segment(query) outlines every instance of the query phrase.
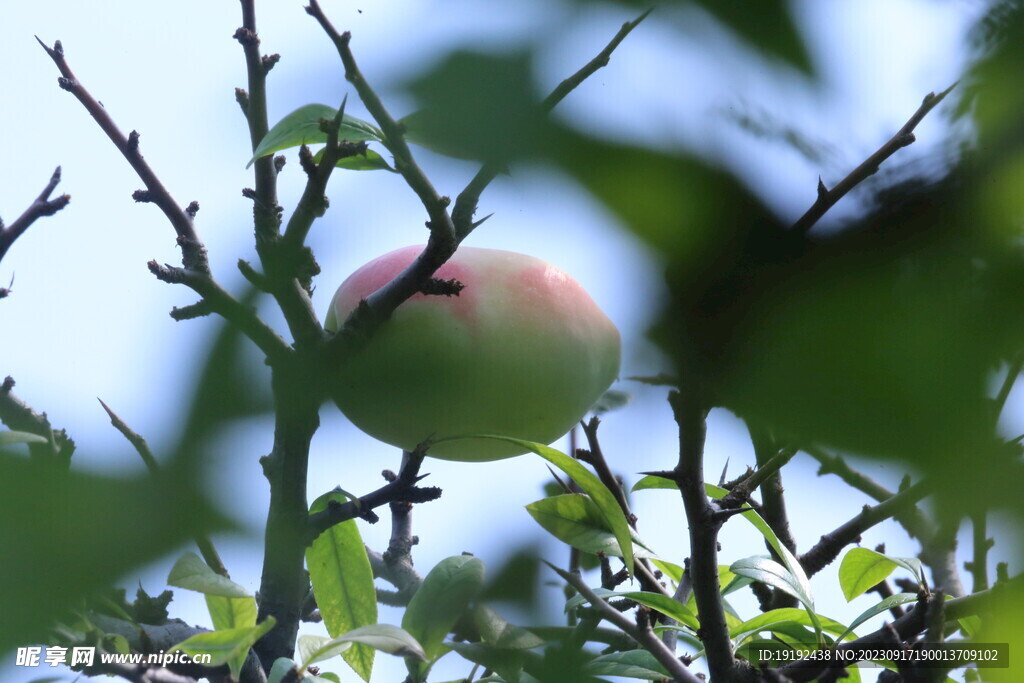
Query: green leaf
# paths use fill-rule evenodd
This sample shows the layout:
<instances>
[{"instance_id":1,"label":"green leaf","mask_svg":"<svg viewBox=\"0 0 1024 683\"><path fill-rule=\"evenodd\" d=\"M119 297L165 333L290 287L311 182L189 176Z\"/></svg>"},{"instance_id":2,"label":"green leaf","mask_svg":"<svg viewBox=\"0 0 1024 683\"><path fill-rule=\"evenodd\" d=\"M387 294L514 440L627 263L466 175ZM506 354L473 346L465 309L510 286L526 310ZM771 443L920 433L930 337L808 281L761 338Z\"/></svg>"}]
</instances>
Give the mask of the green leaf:
<instances>
[{"instance_id":1,"label":"green leaf","mask_svg":"<svg viewBox=\"0 0 1024 683\"><path fill-rule=\"evenodd\" d=\"M3 446L20 443L48 443L47 439L39 435L27 432L15 431L0 431L0 446Z\"/></svg>"},{"instance_id":2,"label":"green leaf","mask_svg":"<svg viewBox=\"0 0 1024 683\"><path fill-rule=\"evenodd\" d=\"M809 583L799 564L789 551L779 543L777 548L783 552L788 564L799 571L798 575L773 560L761 557L752 557L739 560L729 567L735 574L759 581L796 597L803 605L818 634L822 633L822 626L814 608L814 604L809 592Z\"/></svg>"},{"instance_id":3,"label":"green leaf","mask_svg":"<svg viewBox=\"0 0 1024 683\"><path fill-rule=\"evenodd\" d=\"M170 571L167 581L168 585L195 591L205 594L230 598L251 597L247 591L241 586L215 572L195 553L189 552L181 556Z\"/></svg>"},{"instance_id":4,"label":"green leaf","mask_svg":"<svg viewBox=\"0 0 1024 683\"><path fill-rule=\"evenodd\" d=\"M299 146L327 142L327 134L320 129L320 119L333 120L337 114L337 110L326 105L318 104L309 104L297 109L285 117L271 128L257 147L247 167L252 165L256 159L269 155L281 150ZM337 138L351 142L378 141L383 140L383 133L370 123L349 115L345 114Z\"/></svg>"},{"instance_id":5,"label":"green leaf","mask_svg":"<svg viewBox=\"0 0 1024 683\"><path fill-rule=\"evenodd\" d=\"M889 576L896 569L897 564L883 554L864 548L852 548L844 557L841 563L838 574L840 583L845 597L849 601L867 591Z\"/></svg>"},{"instance_id":6,"label":"green leaf","mask_svg":"<svg viewBox=\"0 0 1024 683\"><path fill-rule=\"evenodd\" d=\"M560 469L573 479L597 506L612 531L622 551L622 556L627 569L632 574L634 559L630 528L623 512L612 493L604 485L597 476L592 473L576 460L550 447L529 441L494 435L475 435L471 437L457 437L461 438L486 438L507 441L532 451Z\"/></svg>"},{"instance_id":7,"label":"green leaf","mask_svg":"<svg viewBox=\"0 0 1024 683\"><path fill-rule=\"evenodd\" d=\"M783 631L787 625L794 625L816 627L815 622L805 610L794 608L782 608L769 611L736 625L730 626L730 637L734 639L737 645L762 631ZM835 636L840 640L854 637L843 624L833 619L819 615L817 618L822 630Z\"/></svg>"},{"instance_id":8,"label":"green leaf","mask_svg":"<svg viewBox=\"0 0 1024 683\"><path fill-rule=\"evenodd\" d=\"M632 492L647 489L668 489L679 492L678 485L672 480L667 478L654 475L647 475L636 482L631 489Z\"/></svg>"},{"instance_id":9,"label":"green leaf","mask_svg":"<svg viewBox=\"0 0 1024 683\"><path fill-rule=\"evenodd\" d=\"M677 585L682 579L684 572L683 567L668 561L655 557L651 557L651 562Z\"/></svg>"},{"instance_id":10,"label":"green leaf","mask_svg":"<svg viewBox=\"0 0 1024 683\"><path fill-rule=\"evenodd\" d=\"M600 588L591 589L600 597L606 600L610 598L626 598L660 612L695 631L699 628L699 622L695 614L688 608L672 598L658 593L635 591L611 591ZM566 610L572 609L586 602L586 598L581 595L577 595L566 602Z\"/></svg>"},{"instance_id":11,"label":"green leaf","mask_svg":"<svg viewBox=\"0 0 1024 683\"><path fill-rule=\"evenodd\" d=\"M323 683L327 682L332 683L341 683L339 675L331 672L322 672L317 676L309 676L304 679L310 681L310 683Z\"/></svg>"},{"instance_id":12,"label":"green leaf","mask_svg":"<svg viewBox=\"0 0 1024 683\"><path fill-rule=\"evenodd\" d=\"M329 639L312 636L300 637L300 650L303 660L302 664L304 668L311 664L331 658L340 654L344 656L350 645L361 645L396 656L415 659L419 661L426 661L425 653L420 643L408 632L395 626L386 624L374 624L352 630L334 639Z\"/></svg>"},{"instance_id":13,"label":"green leaf","mask_svg":"<svg viewBox=\"0 0 1024 683\"><path fill-rule=\"evenodd\" d=\"M599 656L587 663L584 668L587 673L597 676L617 676L649 680L662 680L672 677L648 650L638 649Z\"/></svg>"},{"instance_id":14,"label":"green leaf","mask_svg":"<svg viewBox=\"0 0 1024 683\"><path fill-rule=\"evenodd\" d=\"M214 629L221 630L255 626L257 622L257 606L254 597L232 598L215 595L205 595L206 601Z\"/></svg>"},{"instance_id":15,"label":"green leaf","mask_svg":"<svg viewBox=\"0 0 1024 683\"><path fill-rule=\"evenodd\" d=\"M210 666L229 665L232 675L238 679L243 664L251 646L274 627L276 620L269 616L265 621L254 627L207 632L195 635L173 647L170 651L180 650L190 655L207 654L211 656Z\"/></svg>"},{"instance_id":16,"label":"green leaf","mask_svg":"<svg viewBox=\"0 0 1024 683\"><path fill-rule=\"evenodd\" d=\"M318 537L306 550L306 561L315 597L327 631L333 637L338 637L360 627L376 624L378 618L375 587L371 566L355 520L349 520L333 526ZM342 653L343 658L361 678L368 681L372 673L374 650L363 643ZM310 512L315 513L326 509L330 501L346 502L346 495L340 491L332 491L321 496L311 505Z\"/></svg>"},{"instance_id":17,"label":"green leaf","mask_svg":"<svg viewBox=\"0 0 1024 683\"><path fill-rule=\"evenodd\" d=\"M393 173L398 172L388 164L380 154L373 150L368 149L362 154L358 154L340 159L335 165L338 168L349 170L387 170ZM322 148L314 156L314 160L317 164L321 161L324 151Z\"/></svg>"},{"instance_id":18,"label":"green leaf","mask_svg":"<svg viewBox=\"0 0 1024 683\"><path fill-rule=\"evenodd\" d=\"M921 562L915 558L893 558L865 548L854 548L846 553L839 569L839 579L844 595L848 601L864 593L885 579L898 567L903 567L912 573L920 584L922 580Z\"/></svg>"},{"instance_id":19,"label":"green leaf","mask_svg":"<svg viewBox=\"0 0 1024 683\"><path fill-rule=\"evenodd\" d=\"M275 661L268 676L267 683L281 683L289 672L293 669L298 669L297 663L292 659L281 657Z\"/></svg>"},{"instance_id":20,"label":"green leaf","mask_svg":"<svg viewBox=\"0 0 1024 683\"><path fill-rule=\"evenodd\" d=\"M468 555L449 557L441 561L428 573L412 598L403 617L402 626L421 645L427 661L433 661L446 651L442 641L483 586L485 571L483 561ZM417 665L406 661L414 678L420 677L427 667L423 665Z\"/></svg>"},{"instance_id":21,"label":"green leaf","mask_svg":"<svg viewBox=\"0 0 1024 683\"><path fill-rule=\"evenodd\" d=\"M899 593L883 599L857 617L841 635L840 639L844 638L848 633L852 633L857 627L869 619L881 613L889 610L893 607L916 601L918 596L912 593Z\"/></svg>"},{"instance_id":22,"label":"green leaf","mask_svg":"<svg viewBox=\"0 0 1024 683\"><path fill-rule=\"evenodd\" d=\"M729 567L735 574L750 578L782 591L804 602L807 597L803 594L798 581L785 567L771 559L756 556L738 560Z\"/></svg>"},{"instance_id":23,"label":"green leaf","mask_svg":"<svg viewBox=\"0 0 1024 683\"><path fill-rule=\"evenodd\" d=\"M300 664L300 668L304 670L308 666L317 662L332 658L341 654L352 647L353 643L349 641L334 644L331 638L313 635L303 635L298 638L296 650Z\"/></svg>"},{"instance_id":24,"label":"green leaf","mask_svg":"<svg viewBox=\"0 0 1024 683\"><path fill-rule=\"evenodd\" d=\"M527 511L544 529L563 542L571 546L590 553L601 553L622 557L620 546L606 519L594 501L586 494L562 494L538 500L526 506ZM633 542L640 546L645 547L631 528L630 535ZM640 556L648 556L639 549L635 547L635 553Z\"/></svg>"}]
</instances>

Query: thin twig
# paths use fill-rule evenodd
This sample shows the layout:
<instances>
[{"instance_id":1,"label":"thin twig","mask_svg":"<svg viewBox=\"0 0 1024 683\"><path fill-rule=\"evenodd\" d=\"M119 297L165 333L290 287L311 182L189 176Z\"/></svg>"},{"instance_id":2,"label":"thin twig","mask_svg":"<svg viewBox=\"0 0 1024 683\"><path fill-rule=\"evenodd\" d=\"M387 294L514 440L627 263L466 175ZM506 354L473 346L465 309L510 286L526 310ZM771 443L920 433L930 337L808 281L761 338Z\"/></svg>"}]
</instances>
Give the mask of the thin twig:
<instances>
[{"instance_id":1,"label":"thin twig","mask_svg":"<svg viewBox=\"0 0 1024 683\"><path fill-rule=\"evenodd\" d=\"M144 438L132 429L101 399L97 398L110 419L111 423L129 442L140 456L149 471L155 475L160 471L160 466ZM205 533L198 532L193 537L203 558L207 565L216 573L229 578L229 574L212 541Z\"/></svg>"},{"instance_id":2,"label":"thin twig","mask_svg":"<svg viewBox=\"0 0 1024 683\"><path fill-rule=\"evenodd\" d=\"M622 485L612 472L606 461L597 436L597 431L600 424L599 418L595 416L587 423L580 423L588 442L589 450L577 449L573 451L577 458L591 465L604 485L613 495L618 503L631 527L636 528L636 517L631 511ZM671 596L670 592L658 582L648 561L644 558L636 558L634 564L634 570L643 590L662 593L667 596Z\"/></svg>"},{"instance_id":3,"label":"thin twig","mask_svg":"<svg viewBox=\"0 0 1024 683\"><path fill-rule=\"evenodd\" d=\"M53 199L49 198L59 182L61 177L61 168L59 165L54 171L49 181L42 191L27 209L13 222L5 227L0 220L0 260L2 260L14 242L25 233L32 224L39 218L53 215L65 207L70 202L70 196L66 194L61 195ZM6 295L7 289L0 290L0 298Z\"/></svg>"},{"instance_id":4,"label":"thin twig","mask_svg":"<svg viewBox=\"0 0 1024 683\"><path fill-rule=\"evenodd\" d=\"M78 80L68 65L61 42L57 40L51 49L37 37L39 43L54 62L62 76L58 81L60 87L74 95L117 148L132 167L146 186L148 200L157 205L168 219L178 236L178 243L182 250L182 262L185 267L209 274L209 266L205 249L194 229L192 218L174 199L155 173L145 161L138 147L138 134L134 131L127 137L122 133L106 110Z\"/></svg>"},{"instance_id":5,"label":"thin twig","mask_svg":"<svg viewBox=\"0 0 1024 683\"><path fill-rule=\"evenodd\" d=\"M581 578L578 572L568 573L547 562L546 564L587 599L590 604L599 611L602 617L617 626L653 655L665 668L677 683L699 683L700 679L687 668L649 628L641 629L631 620L594 593Z\"/></svg>"},{"instance_id":6,"label":"thin twig","mask_svg":"<svg viewBox=\"0 0 1024 683\"><path fill-rule=\"evenodd\" d=\"M894 497L895 493L866 475L851 467L844 458L829 454L814 447L803 447L803 451L819 462L818 476L833 474L850 486L864 493L879 503ZM901 524L911 536L923 542L933 536L936 530L935 526L917 506L913 506L895 515L894 519Z\"/></svg>"},{"instance_id":7,"label":"thin twig","mask_svg":"<svg viewBox=\"0 0 1024 683\"><path fill-rule=\"evenodd\" d=\"M267 357L272 364L290 353L290 346L274 330L257 315L254 309L241 303L209 275L198 271L159 264L154 260L147 264L150 271L157 279L170 284L183 284L199 294L220 315L240 329Z\"/></svg>"},{"instance_id":8,"label":"thin twig","mask_svg":"<svg viewBox=\"0 0 1024 683\"><path fill-rule=\"evenodd\" d=\"M317 0L311 0L305 11L315 18L335 45L344 66L346 79L353 85L360 98L384 134L384 144L394 156L395 168L403 177L408 185L418 196L428 213L431 241L439 242L441 250L453 252L458 243L454 226L447 210L449 198L440 196L424 173L417 164L407 144L402 127L390 114L360 71L350 47L351 33L339 33L326 16Z\"/></svg>"},{"instance_id":9,"label":"thin twig","mask_svg":"<svg viewBox=\"0 0 1024 683\"><path fill-rule=\"evenodd\" d=\"M810 230L824 214L852 189L876 172L881 164L900 149L913 143L916 139L913 132L916 127L927 114L944 99L956 84L938 94L929 93L923 100L921 105L901 129L887 142L829 191L819 177L817 199L804 215L794 223L791 229L795 233L804 234Z\"/></svg>"},{"instance_id":10,"label":"thin twig","mask_svg":"<svg viewBox=\"0 0 1024 683\"><path fill-rule=\"evenodd\" d=\"M862 533L928 496L933 488L929 482L922 481L896 494L889 499L875 506L865 506L859 514L833 531L822 536L816 545L798 558L808 577L812 576L832 562L846 545L857 540Z\"/></svg>"},{"instance_id":11,"label":"thin twig","mask_svg":"<svg viewBox=\"0 0 1024 683\"><path fill-rule=\"evenodd\" d=\"M168 219L178 236L178 243L182 250L183 269L157 265L154 260L149 263L150 269L160 280L185 284L209 301L209 305L218 313L236 325L273 361L288 351L288 345L251 309L242 305L216 282L212 277L205 249L194 228L193 221L194 212L180 207L138 151L138 134L134 131L126 138L105 109L76 78L67 63L61 41L56 41L52 49L37 38L40 44L55 63L62 75L58 81L61 87L75 95L92 117L130 164L147 187L144 195L147 201L157 204Z\"/></svg>"},{"instance_id":12,"label":"thin twig","mask_svg":"<svg viewBox=\"0 0 1024 683\"><path fill-rule=\"evenodd\" d=\"M367 516L370 511L385 504L409 504L426 502L438 499L442 492L438 487L419 487L415 485L423 478L418 473L424 456L420 455L408 459L406 466L402 468L398 476L386 485L356 500L343 503L332 500L324 510L310 515L309 521L310 533L310 542L332 526L349 520Z\"/></svg>"}]
</instances>

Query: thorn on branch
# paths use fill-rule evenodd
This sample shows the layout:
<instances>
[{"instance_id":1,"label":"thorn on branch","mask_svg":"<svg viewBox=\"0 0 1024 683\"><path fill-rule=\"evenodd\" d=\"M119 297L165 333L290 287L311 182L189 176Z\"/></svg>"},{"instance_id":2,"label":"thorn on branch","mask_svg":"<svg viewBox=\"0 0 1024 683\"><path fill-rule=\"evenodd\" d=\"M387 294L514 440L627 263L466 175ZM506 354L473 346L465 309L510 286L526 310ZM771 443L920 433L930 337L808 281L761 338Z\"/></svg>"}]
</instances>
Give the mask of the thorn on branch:
<instances>
[{"instance_id":1,"label":"thorn on branch","mask_svg":"<svg viewBox=\"0 0 1024 683\"><path fill-rule=\"evenodd\" d=\"M478 221L471 223L471 229L474 230L492 217L493 217L494 213L491 213L484 217Z\"/></svg>"}]
</instances>

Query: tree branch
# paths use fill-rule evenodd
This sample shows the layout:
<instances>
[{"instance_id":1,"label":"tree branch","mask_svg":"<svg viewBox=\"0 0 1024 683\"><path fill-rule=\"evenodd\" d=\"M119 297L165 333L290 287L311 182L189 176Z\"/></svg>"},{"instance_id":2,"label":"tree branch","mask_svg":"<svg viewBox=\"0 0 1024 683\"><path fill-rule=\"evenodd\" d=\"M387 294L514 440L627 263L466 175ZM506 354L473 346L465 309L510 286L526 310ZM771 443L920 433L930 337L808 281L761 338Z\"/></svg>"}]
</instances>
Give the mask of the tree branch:
<instances>
[{"instance_id":1,"label":"tree branch","mask_svg":"<svg viewBox=\"0 0 1024 683\"><path fill-rule=\"evenodd\" d=\"M840 652L861 650L889 642L893 631L902 643L919 635L927 629L928 595L923 594L916 605L903 616L860 638L840 644L835 648ZM943 614L947 622L978 615L1004 600L1007 591L1019 591L1024 585L1024 577L1018 576L1003 584L998 584L990 589L967 596L951 599L943 603ZM801 683L817 679L828 666L823 664L819 657L790 663L778 668L779 672L795 683ZM833 659L847 666L855 663L840 656Z\"/></svg>"},{"instance_id":2,"label":"tree branch","mask_svg":"<svg viewBox=\"0 0 1024 683\"><path fill-rule=\"evenodd\" d=\"M203 628L191 626L179 619L170 619L161 624L139 624L97 613L89 613L89 622L106 634L116 634L125 638L133 652L148 654L155 654L171 650L176 645L193 636L210 631ZM208 677L213 680L226 682L230 673L227 666L215 667L179 663L170 665L166 668L148 670L153 672L166 671L177 676L186 676L190 680ZM241 672L241 682L246 683L267 683L255 653L250 652ZM87 674L91 676L100 673L111 673L124 676L121 672L106 672L89 666ZM161 683L181 680L153 678L151 673L149 678L142 678L141 680Z\"/></svg>"},{"instance_id":3,"label":"tree branch","mask_svg":"<svg viewBox=\"0 0 1024 683\"><path fill-rule=\"evenodd\" d=\"M209 275L193 270L173 267L167 264L161 265L153 260L147 263L150 272L160 281L171 284L182 284L189 287L203 298L213 310L240 329L266 356L272 365L291 353L290 345L259 317L254 309L241 303Z\"/></svg>"},{"instance_id":4,"label":"tree branch","mask_svg":"<svg viewBox=\"0 0 1024 683\"><path fill-rule=\"evenodd\" d=\"M717 681L730 681L740 677L741 665L734 657L720 592L718 573L718 533L723 522L715 516L716 509L709 503L705 491L703 465L707 408L698 397L673 390L668 397L679 429L679 451L678 462L672 476L680 490L689 527L690 554L689 571L701 626L698 635L704 644L711 679Z\"/></svg>"},{"instance_id":5,"label":"tree branch","mask_svg":"<svg viewBox=\"0 0 1024 683\"><path fill-rule=\"evenodd\" d=\"M346 78L352 82L365 105L384 132L389 150L396 156L396 167L420 198L430 217L430 236L426 248L403 272L372 294L350 314L328 345L327 356L335 358L360 347L402 302L421 290L440 266L444 264L471 230L482 222L473 223L472 219L480 195L498 171L491 171L486 165L460 195L452 214L459 217L457 225L447 213L448 198L439 196L413 160L400 125L392 118L358 69L349 46L350 34L339 34L327 18L316 0L312 0L306 11L317 20L334 43L346 69ZM628 22L598 56L560 86L545 102L552 107L572 89L604 64L613 50L647 14L632 22Z\"/></svg>"},{"instance_id":6,"label":"tree branch","mask_svg":"<svg viewBox=\"0 0 1024 683\"><path fill-rule=\"evenodd\" d=\"M243 111L247 120L252 151L256 149L269 130L266 90L266 78L268 70L260 53L260 42L257 31L255 9L255 0L241 0L243 24L234 35L242 47L246 63L248 91L235 92L241 103L244 94ZM253 211L257 249L269 243L277 236L280 224L280 210L277 199L277 173L271 155L254 160L255 187ZM279 56L273 55L267 59Z\"/></svg>"},{"instance_id":7,"label":"tree branch","mask_svg":"<svg viewBox=\"0 0 1024 683\"><path fill-rule=\"evenodd\" d=\"M850 466L844 458L829 454L814 447L805 447L800 449L819 462L818 476L829 474L835 474L847 484L879 502L885 501L893 497L895 493ZM911 536L923 542L932 537L936 530L935 526L916 505L896 513L895 518Z\"/></svg>"},{"instance_id":8,"label":"tree branch","mask_svg":"<svg viewBox=\"0 0 1024 683\"><path fill-rule=\"evenodd\" d=\"M973 582L972 587L973 593L989 588L987 565L988 552L994 546L994 539L987 537L987 511L981 510L971 514L973 539L972 549L973 553L972 560L965 564L965 568L971 573Z\"/></svg>"},{"instance_id":9,"label":"tree branch","mask_svg":"<svg viewBox=\"0 0 1024 683\"><path fill-rule=\"evenodd\" d=\"M829 191L819 177L817 199L804 215L793 224L791 231L800 234L806 234L827 211L852 189L876 172L881 164L900 149L913 143L916 138L912 132L928 113L943 100L956 85L955 84L937 95L933 92L926 95L918 109L898 132L887 142Z\"/></svg>"},{"instance_id":10,"label":"tree branch","mask_svg":"<svg viewBox=\"0 0 1024 683\"><path fill-rule=\"evenodd\" d=\"M430 241L439 243L439 248L453 253L459 241L447 209L450 199L439 195L427 177L417 164L406 141L402 127L390 115L377 95L359 70L350 47L351 34L347 31L339 34L326 16L317 0L311 0L305 11L317 20L334 44L344 66L346 79L353 85L362 101L384 134L384 144L394 156L395 168L403 177L408 185L417 195L429 215Z\"/></svg>"},{"instance_id":11,"label":"tree branch","mask_svg":"<svg viewBox=\"0 0 1024 683\"><path fill-rule=\"evenodd\" d=\"M61 195L51 200L49 198L59 182L61 177L61 169L59 165L54 171L49 181L37 198L30 205L14 222L5 227L2 221L0 221L0 262L2 260L15 241L24 234L35 221L42 217L53 215L65 207L70 201L70 196L66 194ZM10 291L5 288L0 288L0 298L6 297Z\"/></svg>"},{"instance_id":12,"label":"tree branch","mask_svg":"<svg viewBox=\"0 0 1024 683\"><path fill-rule=\"evenodd\" d=\"M53 48L48 47L37 36L37 40L53 61L62 75L58 80L60 87L74 95L134 169L147 188L147 199L159 207L172 225L178 237L178 243L182 250L182 262L185 267L206 274L210 272L205 248L194 230L192 217L176 202L144 159L138 147L139 134L134 131L127 138L120 130L102 105L96 101L76 77L65 60L64 51L60 41L56 41Z\"/></svg>"},{"instance_id":13,"label":"tree branch","mask_svg":"<svg viewBox=\"0 0 1024 683\"><path fill-rule=\"evenodd\" d=\"M668 648L665 644L654 635L649 626L643 629L605 601L590 589L582 579L578 572L566 572L553 565L545 563L590 602L598 611L602 617L620 628L642 647L649 651L670 674L676 683L699 683L700 679L687 668Z\"/></svg>"},{"instance_id":14,"label":"tree branch","mask_svg":"<svg viewBox=\"0 0 1024 683\"><path fill-rule=\"evenodd\" d=\"M604 456L597 435L600 419L594 415L588 423L580 423L588 442L589 450L575 448L573 452L575 457L591 465L604 485L614 496L631 527L636 528L636 517L631 511L622 485L612 472ZM643 558L635 558L633 570L643 590L662 594L671 597L671 593L656 579L649 562Z\"/></svg>"},{"instance_id":15,"label":"tree branch","mask_svg":"<svg viewBox=\"0 0 1024 683\"><path fill-rule=\"evenodd\" d=\"M397 476L393 475L388 484L356 500L343 503L331 500L323 511L309 515L309 542L334 525L359 517L368 518L371 510L385 504L400 505L404 506L438 499L441 495L441 489L434 487L419 487L415 485L427 475L420 476L418 473L424 457L422 453L411 452ZM401 511L398 516L408 516ZM370 520L376 522L376 514Z\"/></svg>"},{"instance_id":16,"label":"tree branch","mask_svg":"<svg viewBox=\"0 0 1024 683\"><path fill-rule=\"evenodd\" d=\"M876 506L864 506L862 512L833 531L822 536L819 542L798 558L808 577L812 576L833 561L846 545L857 540L863 532L921 500L933 492L930 482L922 481L898 493Z\"/></svg>"},{"instance_id":17,"label":"tree branch","mask_svg":"<svg viewBox=\"0 0 1024 683\"><path fill-rule=\"evenodd\" d=\"M243 306L213 279L209 266L205 249L194 228L193 218L198 207L192 204L182 210L138 151L138 134L134 131L126 138L105 109L76 78L67 63L61 43L57 41L52 49L36 38L63 75L58 80L61 87L75 95L96 122L118 149L143 181L147 188L143 195L145 201L157 204L168 219L178 236L177 241L182 250L182 268L162 267L151 261L148 267L160 280L185 284L209 301L211 308L236 325L273 361L288 350L288 345L249 308Z\"/></svg>"},{"instance_id":18,"label":"tree branch","mask_svg":"<svg viewBox=\"0 0 1024 683\"><path fill-rule=\"evenodd\" d=\"M255 644L254 648L267 671L278 658L293 656L303 605L310 588L305 570L305 554L309 529L307 494L308 460L310 442L319 425L320 392L316 390L322 380L322 368L303 354L297 354L272 369L272 389L275 400L275 419L274 442L271 452L260 459L264 474L270 486L270 498L265 535L258 620L262 622L271 615L276 619L276 626Z\"/></svg>"}]
</instances>

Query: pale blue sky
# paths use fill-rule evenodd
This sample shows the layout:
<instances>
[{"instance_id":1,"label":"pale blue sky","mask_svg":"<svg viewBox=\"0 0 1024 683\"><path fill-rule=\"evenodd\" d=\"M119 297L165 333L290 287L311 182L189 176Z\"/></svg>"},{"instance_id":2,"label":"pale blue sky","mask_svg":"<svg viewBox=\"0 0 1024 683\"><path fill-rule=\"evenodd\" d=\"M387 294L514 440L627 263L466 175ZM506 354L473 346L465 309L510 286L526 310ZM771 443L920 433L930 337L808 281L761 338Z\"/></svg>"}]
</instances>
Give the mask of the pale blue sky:
<instances>
[{"instance_id":1,"label":"pale blue sky","mask_svg":"<svg viewBox=\"0 0 1024 683\"><path fill-rule=\"evenodd\" d=\"M213 325L207 320L173 323L166 312L195 300L185 289L157 282L146 269L147 260L177 261L173 232L156 209L130 200L141 183L73 98L56 87L56 70L32 37L62 41L73 70L124 130L138 129L143 153L181 204L199 200L197 228L208 247L216 275L231 289L241 289L234 261L253 257L249 203L239 192L247 184L248 137L232 91L245 81L241 52L231 35L240 22L237 3L185 0L169 5L119 1L88 3L61 1L7 4L0 11L0 214L10 222L36 196L58 163L65 169L61 190L74 197L67 210L34 226L0 264L0 285L16 275L13 295L0 303L4 345L0 375L14 375L20 395L71 433L79 446L75 467L122 470L141 467L127 446L107 423L95 397L100 396L159 451L172 443L189 389L188 364L200 358ZM813 200L818 173L831 185L899 128L928 91L943 89L963 75L965 26L985 3L926 0L804 0L793 4L825 86L814 89L786 67L749 60L748 49L696 14L682 37L656 12L621 47L609 65L559 106L558 115L602 134L687 147L732 167L785 218L795 219ZM544 168L526 168L495 182L481 202L481 212L496 215L466 243L526 252L552 262L578 279L623 331L623 377L656 373L664 367L641 337L662 294L658 256L632 240L607 212L570 181ZM598 2L574 15L537 0L515 3L401 1L357 4L324 1L337 27L353 30L353 48L365 74L381 91L423 69L448 45L500 49L526 39L542 41L537 78L545 90L594 56L630 13ZM416 509L417 565L424 571L444 557L471 550L495 569L509 549L538 540L552 561L563 557L522 508L537 498L547 473L540 461L525 457L480 466L430 461L431 482L446 489L443 501ZM422 208L396 175L338 172L329 187L332 208L310 237L323 271L314 301L322 315L329 295L347 274L377 254L425 239ZM346 91L334 48L297 2L275 1L258 9L264 51L283 54L270 79L270 110L273 121L309 101L337 105ZM252 419L227 434L207 477L232 496L227 507L249 531L219 542L235 580L253 590L258 587L261 528L268 494L256 458L270 449L270 423ZM614 468L627 474L672 466L676 433L662 390L623 381L636 400L605 421L603 446ZM310 498L337 484L356 493L378 487L380 469L397 466L397 453L354 430L336 411L325 408L311 461ZM830 479L816 480L811 460L800 456L785 470L790 511L801 548L858 511L865 500ZM635 499L641 534L663 556L680 562L687 552L678 497L660 491ZM754 139L721 114L746 107L798 128L830 151L814 165L783 144ZM706 471L715 478L728 458L732 474L753 461L741 423L718 410L710 418ZM416 151L441 193L454 195L474 172L473 166ZM834 566L813 580L822 613L850 620L870 604L869 597L846 607L837 589ZM940 109L917 129L919 143L900 153L900 161L924 157L948 136L948 122ZM733 521L723 534L723 563L763 550L759 538ZM894 554L914 553L894 525L881 525L864 536L867 548L885 540ZM304 181L292 155L281 184L282 205L291 209ZM143 573L146 590L160 592L172 558ZM202 601L176 592L190 622L206 622ZM387 522L363 529L369 545L384 549ZM3 680L29 680L39 671L9 670L0 662ZM408 114L412 103L398 95L386 101L396 115ZM1014 422L1023 414L1019 391L1008 408ZM876 473L892 485L903 473L890 470ZM839 207L837 217L857 208L853 198ZM451 679L469 671L460 666L444 670ZM366 117L353 96L349 112ZM382 618L397 624L401 616L384 610ZM501 481L497 497L486 482ZM552 619L560 609L552 591Z\"/></svg>"}]
</instances>

